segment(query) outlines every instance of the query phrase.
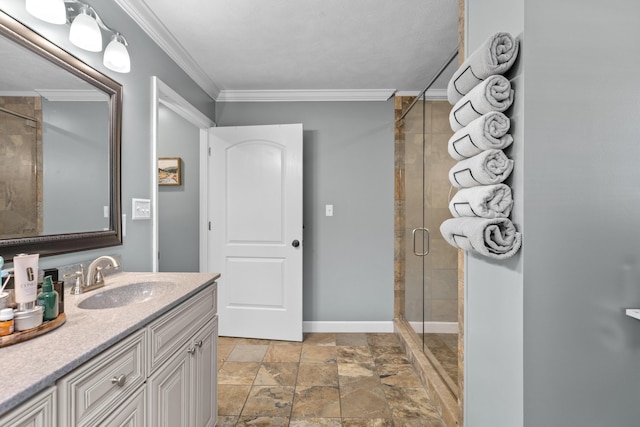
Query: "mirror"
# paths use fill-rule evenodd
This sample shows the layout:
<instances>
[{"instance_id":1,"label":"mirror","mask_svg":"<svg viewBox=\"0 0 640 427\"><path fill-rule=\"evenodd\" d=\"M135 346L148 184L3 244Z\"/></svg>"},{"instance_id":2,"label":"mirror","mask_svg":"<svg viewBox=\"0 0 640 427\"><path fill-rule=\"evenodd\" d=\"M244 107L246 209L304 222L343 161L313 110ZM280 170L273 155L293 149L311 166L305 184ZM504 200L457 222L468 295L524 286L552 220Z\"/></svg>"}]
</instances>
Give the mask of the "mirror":
<instances>
[{"instance_id":1,"label":"mirror","mask_svg":"<svg viewBox=\"0 0 640 427\"><path fill-rule=\"evenodd\" d=\"M0 127L0 253L7 261L19 253L37 253L44 256L117 245L121 244L120 159L122 85L95 70L6 14L0 11Z\"/></svg>"}]
</instances>

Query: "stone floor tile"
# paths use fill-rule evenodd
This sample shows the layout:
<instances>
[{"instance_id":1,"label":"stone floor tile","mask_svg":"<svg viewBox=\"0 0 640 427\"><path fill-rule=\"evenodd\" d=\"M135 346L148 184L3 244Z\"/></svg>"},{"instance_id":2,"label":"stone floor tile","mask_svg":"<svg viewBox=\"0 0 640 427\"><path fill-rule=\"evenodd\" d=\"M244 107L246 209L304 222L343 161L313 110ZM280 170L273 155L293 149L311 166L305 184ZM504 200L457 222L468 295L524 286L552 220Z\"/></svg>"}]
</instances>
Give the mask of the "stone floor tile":
<instances>
[{"instance_id":1,"label":"stone floor tile","mask_svg":"<svg viewBox=\"0 0 640 427\"><path fill-rule=\"evenodd\" d=\"M338 369L337 364L333 363L326 364L310 363L301 363L298 372L297 384L304 386L338 386Z\"/></svg>"},{"instance_id":2,"label":"stone floor tile","mask_svg":"<svg viewBox=\"0 0 640 427\"><path fill-rule=\"evenodd\" d=\"M294 394L294 387L272 386L253 386L241 413L241 417L261 416L274 417L283 417L290 418Z\"/></svg>"},{"instance_id":3,"label":"stone floor tile","mask_svg":"<svg viewBox=\"0 0 640 427\"><path fill-rule=\"evenodd\" d=\"M426 392L423 388L406 388L402 387L382 386L388 403L391 408L392 414L394 418L421 418L427 420L439 420L440 418L432 401L428 396Z\"/></svg>"},{"instance_id":4,"label":"stone floor tile","mask_svg":"<svg viewBox=\"0 0 640 427\"><path fill-rule=\"evenodd\" d=\"M381 418L391 418L392 413L386 399L385 393L381 385L377 376L362 377L358 380L340 387L340 393L341 413L344 418L366 418L370 419Z\"/></svg>"},{"instance_id":5,"label":"stone floor tile","mask_svg":"<svg viewBox=\"0 0 640 427\"><path fill-rule=\"evenodd\" d=\"M302 345L287 345L271 344L268 348L266 352L262 361L265 362L276 362L280 363L291 362L299 363L302 347Z\"/></svg>"},{"instance_id":6,"label":"stone floor tile","mask_svg":"<svg viewBox=\"0 0 640 427\"><path fill-rule=\"evenodd\" d=\"M401 347L389 346L384 346L378 347L372 346L370 348L376 365L383 365L390 364L388 365L410 364Z\"/></svg>"},{"instance_id":7,"label":"stone floor tile","mask_svg":"<svg viewBox=\"0 0 640 427\"><path fill-rule=\"evenodd\" d=\"M374 366L365 364L351 363L337 363L339 383L341 387L361 380L365 378L371 378L375 377L377 380L377 373Z\"/></svg>"},{"instance_id":8,"label":"stone floor tile","mask_svg":"<svg viewBox=\"0 0 640 427\"><path fill-rule=\"evenodd\" d=\"M251 388L249 385L234 385L218 384L218 416L235 416L240 415Z\"/></svg>"},{"instance_id":9,"label":"stone floor tile","mask_svg":"<svg viewBox=\"0 0 640 427\"><path fill-rule=\"evenodd\" d=\"M341 427L342 425L340 418L292 418L289 425L291 427Z\"/></svg>"},{"instance_id":10,"label":"stone floor tile","mask_svg":"<svg viewBox=\"0 0 640 427\"><path fill-rule=\"evenodd\" d=\"M218 384L251 385L253 382L261 364L257 362L238 362L226 361L218 371Z\"/></svg>"},{"instance_id":11,"label":"stone floor tile","mask_svg":"<svg viewBox=\"0 0 640 427\"><path fill-rule=\"evenodd\" d=\"M354 363L367 364L374 365L374 359L369 347L357 346L337 346L337 359L338 363Z\"/></svg>"},{"instance_id":12,"label":"stone floor tile","mask_svg":"<svg viewBox=\"0 0 640 427\"><path fill-rule=\"evenodd\" d=\"M262 363L254 381L254 385L270 385L295 386L298 373L298 363Z\"/></svg>"},{"instance_id":13,"label":"stone floor tile","mask_svg":"<svg viewBox=\"0 0 640 427\"><path fill-rule=\"evenodd\" d=\"M357 347L363 346L365 347L369 345L367 339L366 333L336 333L335 337L337 346L359 346Z\"/></svg>"},{"instance_id":14,"label":"stone floor tile","mask_svg":"<svg viewBox=\"0 0 640 427\"><path fill-rule=\"evenodd\" d=\"M412 366L408 364L396 365L382 364L375 367L382 383L388 385L403 387L420 387L422 386L420 381Z\"/></svg>"},{"instance_id":15,"label":"stone floor tile","mask_svg":"<svg viewBox=\"0 0 640 427\"><path fill-rule=\"evenodd\" d=\"M308 333L304 335L304 339L303 344L304 346L308 345L325 346L336 346L336 333Z\"/></svg>"},{"instance_id":16,"label":"stone floor tile","mask_svg":"<svg viewBox=\"0 0 640 427\"><path fill-rule=\"evenodd\" d=\"M301 363L337 363L337 350L335 346L303 346L302 350L301 359Z\"/></svg>"},{"instance_id":17,"label":"stone floor tile","mask_svg":"<svg viewBox=\"0 0 640 427\"><path fill-rule=\"evenodd\" d=\"M342 418L342 427L395 427L392 419L388 418L367 419L365 418Z\"/></svg>"},{"instance_id":18,"label":"stone floor tile","mask_svg":"<svg viewBox=\"0 0 640 427\"><path fill-rule=\"evenodd\" d=\"M395 346L399 347L400 343L398 339L395 334L383 333L367 333L367 339L369 346Z\"/></svg>"},{"instance_id":19,"label":"stone floor tile","mask_svg":"<svg viewBox=\"0 0 640 427\"><path fill-rule=\"evenodd\" d=\"M226 361L243 362L261 362L268 348L268 345L257 345L237 344L229 355Z\"/></svg>"},{"instance_id":20,"label":"stone floor tile","mask_svg":"<svg viewBox=\"0 0 640 427\"><path fill-rule=\"evenodd\" d=\"M236 426L241 427L285 427L289 426L289 417L278 417L256 416L244 416L239 418Z\"/></svg>"},{"instance_id":21,"label":"stone floor tile","mask_svg":"<svg viewBox=\"0 0 640 427\"><path fill-rule=\"evenodd\" d=\"M232 427L236 426L238 421L238 417L236 416L221 416L219 415L217 420L216 427Z\"/></svg>"},{"instance_id":22,"label":"stone floor tile","mask_svg":"<svg viewBox=\"0 0 640 427\"><path fill-rule=\"evenodd\" d=\"M293 405L292 417L334 418L340 417L340 400L338 387L312 386L298 386L295 391L294 406Z\"/></svg>"}]
</instances>

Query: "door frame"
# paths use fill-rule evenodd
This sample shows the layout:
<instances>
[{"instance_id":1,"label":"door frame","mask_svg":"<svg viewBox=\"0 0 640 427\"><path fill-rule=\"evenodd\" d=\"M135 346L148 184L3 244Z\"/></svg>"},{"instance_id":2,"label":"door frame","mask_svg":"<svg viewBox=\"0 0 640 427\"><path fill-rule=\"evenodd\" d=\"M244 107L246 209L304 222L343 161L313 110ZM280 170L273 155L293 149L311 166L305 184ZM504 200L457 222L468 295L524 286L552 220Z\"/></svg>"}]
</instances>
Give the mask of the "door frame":
<instances>
[{"instance_id":1,"label":"door frame","mask_svg":"<svg viewBox=\"0 0 640 427\"><path fill-rule=\"evenodd\" d=\"M159 229L158 212L157 154L159 131L159 117L158 113L160 105L165 106L195 126L199 128L200 186L199 220L200 236L206 236L207 238L201 238L199 244L199 272L206 272L208 267L207 261L208 256L208 141L208 129L216 126L215 122L206 116L165 83L156 76L152 76L151 83L151 159L151 180L152 190L151 205L152 239L151 251L152 261L152 272L158 272Z\"/></svg>"}]
</instances>

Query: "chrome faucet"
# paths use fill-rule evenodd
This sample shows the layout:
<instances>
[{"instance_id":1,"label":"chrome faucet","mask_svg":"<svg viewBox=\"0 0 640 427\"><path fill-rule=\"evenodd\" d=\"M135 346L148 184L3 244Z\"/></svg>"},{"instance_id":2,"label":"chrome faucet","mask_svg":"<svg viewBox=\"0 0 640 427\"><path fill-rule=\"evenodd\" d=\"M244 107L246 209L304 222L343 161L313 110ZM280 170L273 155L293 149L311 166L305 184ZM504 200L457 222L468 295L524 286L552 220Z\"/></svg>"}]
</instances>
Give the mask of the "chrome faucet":
<instances>
[{"instance_id":1,"label":"chrome faucet","mask_svg":"<svg viewBox=\"0 0 640 427\"><path fill-rule=\"evenodd\" d=\"M110 256L100 256L89 265L86 276L85 284L82 288L82 292L88 291L102 287L105 283L104 280L104 276L102 272L104 269L115 268L119 268L120 266L119 262L114 258ZM98 265L104 261L109 262L103 267Z\"/></svg>"}]
</instances>

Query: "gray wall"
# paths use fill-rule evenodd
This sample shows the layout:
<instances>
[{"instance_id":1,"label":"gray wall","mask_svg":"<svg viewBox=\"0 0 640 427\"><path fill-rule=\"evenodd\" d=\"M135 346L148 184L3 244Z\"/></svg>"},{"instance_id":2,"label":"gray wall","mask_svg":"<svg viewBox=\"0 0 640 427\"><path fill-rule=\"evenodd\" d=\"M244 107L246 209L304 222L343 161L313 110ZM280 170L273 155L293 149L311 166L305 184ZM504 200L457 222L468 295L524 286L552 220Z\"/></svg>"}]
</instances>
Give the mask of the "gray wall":
<instances>
[{"instance_id":1,"label":"gray wall","mask_svg":"<svg viewBox=\"0 0 640 427\"><path fill-rule=\"evenodd\" d=\"M151 198L152 193L151 124L151 77L155 75L212 120L214 116L215 102L193 82L112 0L92 0L91 4L106 23L124 34L130 44L128 48L131 58L131 73L119 74L105 68L102 64L102 54L83 51L68 42L68 26L58 26L40 21L25 13L23 0L3 0L1 6L3 10L37 31L56 44L123 85L122 174L122 199L123 213L127 214L126 233L123 245L115 247L44 258L39 264L44 267L64 265L86 260L106 253L120 255L124 269L128 271L150 271L152 264L152 232L151 221L131 221L131 198Z\"/></svg>"},{"instance_id":2,"label":"gray wall","mask_svg":"<svg viewBox=\"0 0 640 427\"><path fill-rule=\"evenodd\" d=\"M110 205L108 173L109 175L108 124L109 108L107 102L50 102L43 98L42 103L43 127L43 234L58 234L81 231L97 231L109 227L109 219L104 217L104 206Z\"/></svg>"},{"instance_id":3,"label":"gray wall","mask_svg":"<svg viewBox=\"0 0 640 427\"><path fill-rule=\"evenodd\" d=\"M637 185L640 180L638 135L640 131L638 116L640 30L637 25L640 3L623 0L609 2L568 0L560 3L550 0L527 1L495 0L488 5L468 5L469 52L495 31L508 30L523 37L519 69L515 71L516 95L516 134L512 154L517 160L512 184L516 201L515 222L523 232L523 248L516 258L504 263L491 263L468 255L466 277L467 281L466 413L466 426L527 426L636 426L640 417L638 386L640 379L640 322L624 316L624 308L640 306L640 253L638 249L640 206ZM499 16L489 11L501 9Z\"/></svg>"},{"instance_id":4,"label":"gray wall","mask_svg":"<svg viewBox=\"0 0 640 427\"><path fill-rule=\"evenodd\" d=\"M218 126L227 126L302 123L304 127L303 141L304 147L303 165L304 193L304 321L390 321L393 317L393 266L394 180L393 101L380 102L219 103L216 108ZM325 217L325 204L334 204L334 217Z\"/></svg>"},{"instance_id":5,"label":"gray wall","mask_svg":"<svg viewBox=\"0 0 640 427\"><path fill-rule=\"evenodd\" d=\"M182 186L159 186L158 195L159 271L199 272L199 204L200 200L199 129L165 106L160 105L158 113L159 117L157 157L181 157L182 169Z\"/></svg>"},{"instance_id":6,"label":"gray wall","mask_svg":"<svg viewBox=\"0 0 640 427\"><path fill-rule=\"evenodd\" d=\"M524 245L520 252L506 261L498 262L467 253L465 271L465 423L467 427L489 426L496 427L516 427L522 425L523 409L523 297L524 277L523 270L524 258L530 248L524 220L524 170L523 159L526 141L524 137L524 105L525 99L523 55L508 75L515 91L514 104L507 113L512 119L513 144L506 152L515 162L514 171L507 182L512 188L515 201L511 217L518 230L523 231ZM498 31L507 31L524 39L521 48L526 51L526 39L522 35L524 27L523 18L524 0L487 0L481 4L467 1L467 31L468 43L465 48L467 56L480 46L490 35ZM501 13L493 13L497 9Z\"/></svg>"}]
</instances>

